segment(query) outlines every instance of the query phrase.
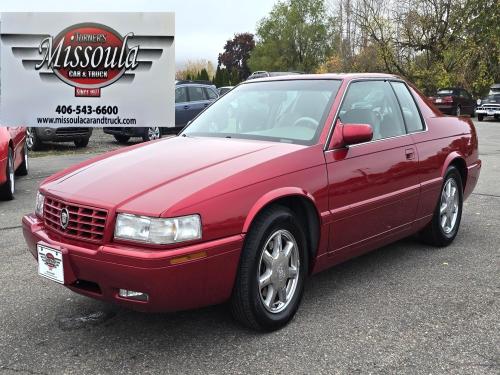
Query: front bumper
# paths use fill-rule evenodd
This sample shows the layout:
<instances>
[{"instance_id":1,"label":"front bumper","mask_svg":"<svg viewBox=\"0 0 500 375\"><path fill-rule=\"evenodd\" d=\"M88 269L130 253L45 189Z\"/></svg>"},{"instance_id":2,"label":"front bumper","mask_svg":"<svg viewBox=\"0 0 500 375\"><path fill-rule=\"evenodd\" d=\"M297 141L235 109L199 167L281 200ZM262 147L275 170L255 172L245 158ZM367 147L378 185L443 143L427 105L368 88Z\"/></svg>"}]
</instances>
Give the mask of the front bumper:
<instances>
[{"instance_id":1,"label":"front bumper","mask_svg":"<svg viewBox=\"0 0 500 375\"><path fill-rule=\"evenodd\" d=\"M45 127L43 128L35 128L37 135L41 141L64 142L68 142L77 140L82 139L90 138L92 134L92 128L78 128L76 127L72 128L68 127L58 128L53 128Z\"/></svg>"},{"instance_id":2,"label":"front bumper","mask_svg":"<svg viewBox=\"0 0 500 375\"><path fill-rule=\"evenodd\" d=\"M476 114L486 116L500 116L500 107L498 108L486 108L478 107L476 111Z\"/></svg>"},{"instance_id":3,"label":"front bumper","mask_svg":"<svg viewBox=\"0 0 500 375\"><path fill-rule=\"evenodd\" d=\"M128 248L122 245L112 244L99 246L73 242L45 230L43 222L33 215L27 215L22 220L24 237L33 256L37 258L36 244L40 242L46 245L60 250L63 254L65 286L78 293L94 298L119 304L139 311L158 312L185 310L224 302L230 298L238 266L240 254L244 238L242 234L205 243L188 246L172 250L159 250ZM139 301L118 296L119 288L147 293L149 297L148 301ZM195 254L205 254L203 258L188 257Z\"/></svg>"},{"instance_id":4,"label":"front bumper","mask_svg":"<svg viewBox=\"0 0 500 375\"><path fill-rule=\"evenodd\" d=\"M147 128L145 127L107 127L103 128L104 133L112 135L124 136L133 137L142 137L144 133Z\"/></svg>"}]
</instances>

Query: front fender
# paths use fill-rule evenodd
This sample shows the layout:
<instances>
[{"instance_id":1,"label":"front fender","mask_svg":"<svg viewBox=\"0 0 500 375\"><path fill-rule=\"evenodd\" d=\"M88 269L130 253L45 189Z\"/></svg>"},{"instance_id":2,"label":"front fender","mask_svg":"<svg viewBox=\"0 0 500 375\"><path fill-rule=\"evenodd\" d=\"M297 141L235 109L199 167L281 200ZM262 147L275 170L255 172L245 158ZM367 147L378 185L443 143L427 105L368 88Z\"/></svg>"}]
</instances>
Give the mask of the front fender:
<instances>
[{"instance_id":1,"label":"front fender","mask_svg":"<svg viewBox=\"0 0 500 375\"><path fill-rule=\"evenodd\" d=\"M251 224L259 212L266 206L276 200L287 197L292 196L298 196L303 197L310 200L314 207L317 207L316 202L314 198L311 194L304 190L300 188L296 187L283 187L268 192L259 198L254 204L249 211L243 226L243 233L247 233L249 229Z\"/></svg>"}]
</instances>

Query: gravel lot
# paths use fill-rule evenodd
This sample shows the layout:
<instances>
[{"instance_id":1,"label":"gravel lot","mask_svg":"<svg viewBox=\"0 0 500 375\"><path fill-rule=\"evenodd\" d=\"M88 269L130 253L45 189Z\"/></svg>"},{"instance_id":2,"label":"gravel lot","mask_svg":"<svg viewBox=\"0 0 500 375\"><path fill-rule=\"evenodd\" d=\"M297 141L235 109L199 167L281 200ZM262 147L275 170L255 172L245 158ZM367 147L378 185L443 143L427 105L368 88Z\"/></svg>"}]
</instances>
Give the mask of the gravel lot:
<instances>
[{"instance_id":1,"label":"gravel lot","mask_svg":"<svg viewBox=\"0 0 500 375\"><path fill-rule=\"evenodd\" d=\"M43 177L99 152L120 146L98 130L85 154L75 154L66 146L55 146L44 153L71 153L65 157L45 156L32 159L30 176L18 180L17 200L10 202L0 202L0 301L0 373L54 374L143 373L188 373L217 374L221 373L298 374L324 373L429 374L500 374L499 274L500 232L500 122L477 122L480 139L480 153L484 164L480 181L474 193L465 205L460 233L452 245L443 249L426 247L413 239L404 240L343 264L313 277L309 280L300 310L289 326L270 334L259 334L245 330L233 321L226 306L216 306L188 312L148 315L126 310L77 295L37 275L36 262L26 250L20 227L21 215L33 210L36 188Z\"/></svg>"}]
</instances>

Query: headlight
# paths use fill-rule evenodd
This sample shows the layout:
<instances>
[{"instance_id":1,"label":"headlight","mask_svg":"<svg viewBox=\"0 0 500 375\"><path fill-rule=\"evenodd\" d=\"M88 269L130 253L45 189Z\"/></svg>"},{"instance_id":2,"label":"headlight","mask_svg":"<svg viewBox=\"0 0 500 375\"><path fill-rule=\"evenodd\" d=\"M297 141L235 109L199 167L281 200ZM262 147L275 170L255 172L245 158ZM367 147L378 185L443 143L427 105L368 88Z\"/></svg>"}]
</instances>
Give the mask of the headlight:
<instances>
[{"instance_id":1,"label":"headlight","mask_svg":"<svg viewBox=\"0 0 500 375\"><path fill-rule=\"evenodd\" d=\"M477 101L477 105L481 105L481 101L482 103L481 99L478 99Z\"/></svg>"},{"instance_id":2,"label":"headlight","mask_svg":"<svg viewBox=\"0 0 500 375\"><path fill-rule=\"evenodd\" d=\"M118 214L115 227L115 238L156 244L170 244L197 239L201 239L201 220L199 215L192 215L181 217L165 219L161 218L153 218L128 214Z\"/></svg>"},{"instance_id":3,"label":"headlight","mask_svg":"<svg viewBox=\"0 0 500 375\"><path fill-rule=\"evenodd\" d=\"M43 217L44 209L44 204L45 198L43 194L41 194L38 190L36 197L35 209L35 213L38 217L42 218Z\"/></svg>"}]
</instances>

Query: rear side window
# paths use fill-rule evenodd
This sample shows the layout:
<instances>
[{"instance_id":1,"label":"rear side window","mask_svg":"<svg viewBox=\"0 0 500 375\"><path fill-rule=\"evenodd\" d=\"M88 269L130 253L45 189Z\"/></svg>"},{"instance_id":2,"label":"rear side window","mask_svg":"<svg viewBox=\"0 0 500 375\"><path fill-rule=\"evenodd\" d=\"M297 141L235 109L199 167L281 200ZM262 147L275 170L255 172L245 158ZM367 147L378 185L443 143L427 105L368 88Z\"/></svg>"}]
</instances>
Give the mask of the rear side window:
<instances>
[{"instance_id":1,"label":"rear side window","mask_svg":"<svg viewBox=\"0 0 500 375\"><path fill-rule=\"evenodd\" d=\"M188 101L187 98L187 92L185 87L177 87L175 91L175 103L183 103Z\"/></svg>"},{"instance_id":2,"label":"rear side window","mask_svg":"<svg viewBox=\"0 0 500 375\"><path fill-rule=\"evenodd\" d=\"M188 87L189 97L191 102L196 101L201 101L205 100L205 99L202 87L190 87L192 86Z\"/></svg>"},{"instance_id":3,"label":"rear side window","mask_svg":"<svg viewBox=\"0 0 500 375\"><path fill-rule=\"evenodd\" d=\"M349 88L344 99L339 116L342 123L367 124L371 125L373 132L373 140L378 140L407 134L400 108L395 95L388 82L384 81L369 81L361 81L352 83Z\"/></svg>"},{"instance_id":4,"label":"rear side window","mask_svg":"<svg viewBox=\"0 0 500 375\"><path fill-rule=\"evenodd\" d=\"M415 102L411 94L405 84L401 82L391 82L402 109L403 114L407 129L409 133L420 131L424 130L424 126L417 107Z\"/></svg>"},{"instance_id":5,"label":"rear side window","mask_svg":"<svg viewBox=\"0 0 500 375\"><path fill-rule=\"evenodd\" d=\"M206 95L206 97L210 100L214 100L218 98L218 95L212 89L208 88L204 88Z\"/></svg>"}]
</instances>

